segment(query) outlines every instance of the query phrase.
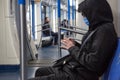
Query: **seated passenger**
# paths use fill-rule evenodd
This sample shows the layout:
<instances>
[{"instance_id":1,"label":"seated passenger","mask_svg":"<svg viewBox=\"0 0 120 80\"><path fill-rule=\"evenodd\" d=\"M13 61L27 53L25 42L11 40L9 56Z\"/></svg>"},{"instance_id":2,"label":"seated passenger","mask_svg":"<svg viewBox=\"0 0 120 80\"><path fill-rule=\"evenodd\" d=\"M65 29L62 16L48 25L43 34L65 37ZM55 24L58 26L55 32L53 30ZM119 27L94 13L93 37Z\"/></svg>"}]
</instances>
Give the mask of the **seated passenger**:
<instances>
[{"instance_id":1,"label":"seated passenger","mask_svg":"<svg viewBox=\"0 0 120 80\"><path fill-rule=\"evenodd\" d=\"M72 28L67 19L64 19L61 24L62 27L65 28L73 29L73 26ZM70 31L63 30L61 31L65 32L67 36L69 36L73 33Z\"/></svg>"},{"instance_id":2,"label":"seated passenger","mask_svg":"<svg viewBox=\"0 0 120 80\"><path fill-rule=\"evenodd\" d=\"M63 19L61 23L61 27L66 28L68 28L68 21L69 20ZM66 30L61 30L61 34L63 35L62 38L63 40L64 36L68 36L68 31Z\"/></svg>"},{"instance_id":3,"label":"seated passenger","mask_svg":"<svg viewBox=\"0 0 120 80\"><path fill-rule=\"evenodd\" d=\"M108 66L108 65L114 54L117 46L117 36L114 27L113 21L113 17L110 6L109 5L107 1L108 0L86 0L79 4L79 8L78 11L81 12L85 19L86 17L87 21L88 26L89 25L89 29L85 36L83 37L82 44L78 45L76 45L76 42L72 40L67 38L61 41L65 45L61 48L63 48L69 51L70 54L63 58L55 62L57 63L50 67L40 68L36 71L35 78L31 79L32 80L99 80L99 77L104 73ZM89 24L88 23L89 21Z\"/></svg>"},{"instance_id":4,"label":"seated passenger","mask_svg":"<svg viewBox=\"0 0 120 80\"><path fill-rule=\"evenodd\" d=\"M61 24L62 27L67 28L68 28L68 20L64 19Z\"/></svg>"},{"instance_id":5,"label":"seated passenger","mask_svg":"<svg viewBox=\"0 0 120 80\"><path fill-rule=\"evenodd\" d=\"M44 26L42 26L42 30L44 30L43 33L45 36L53 36L54 38L54 44L56 45L58 42L58 33L56 33L51 30L49 22L50 22L48 17L45 17L45 19Z\"/></svg>"}]
</instances>

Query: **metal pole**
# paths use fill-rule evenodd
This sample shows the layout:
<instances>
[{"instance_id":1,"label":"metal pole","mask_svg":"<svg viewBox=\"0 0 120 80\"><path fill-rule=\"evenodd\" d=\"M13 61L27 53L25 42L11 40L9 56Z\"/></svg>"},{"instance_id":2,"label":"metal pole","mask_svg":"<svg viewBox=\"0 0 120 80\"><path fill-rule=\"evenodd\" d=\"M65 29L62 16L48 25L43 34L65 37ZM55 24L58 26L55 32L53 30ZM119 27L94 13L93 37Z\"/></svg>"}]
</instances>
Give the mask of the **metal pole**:
<instances>
[{"instance_id":1,"label":"metal pole","mask_svg":"<svg viewBox=\"0 0 120 80\"><path fill-rule=\"evenodd\" d=\"M29 23L30 27L30 42L31 40L32 31L31 20L31 5L30 7L31 3L31 0L29 0L29 17L30 25Z\"/></svg>"},{"instance_id":2,"label":"metal pole","mask_svg":"<svg viewBox=\"0 0 120 80\"><path fill-rule=\"evenodd\" d=\"M68 0L68 20L70 24L70 0Z\"/></svg>"},{"instance_id":3,"label":"metal pole","mask_svg":"<svg viewBox=\"0 0 120 80\"><path fill-rule=\"evenodd\" d=\"M60 27L61 17L61 0L57 0L58 6L58 54L59 58L62 57L61 48L60 49L61 43L61 31L59 27Z\"/></svg>"},{"instance_id":4,"label":"metal pole","mask_svg":"<svg viewBox=\"0 0 120 80\"><path fill-rule=\"evenodd\" d=\"M26 49L25 51L26 45L26 29L27 31L26 26L26 17L25 4L25 0L18 0L18 2L20 6L20 21L21 25L20 23L21 28L21 32L20 43L21 43L20 48L20 54L21 52L20 57L20 63L21 71L20 73L21 75L20 74L21 78L20 80L27 80L27 77L26 72L27 74L26 67Z\"/></svg>"},{"instance_id":5,"label":"metal pole","mask_svg":"<svg viewBox=\"0 0 120 80\"><path fill-rule=\"evenodd\" d=\"M76 25L76 0L75 1L75 6L74 4L75 8L75 27Z\"/></svg>"},{"instance_id":6,"label":"metal pole","mask_svg":"<svg viewBox=\"0 0 120 80\"><path fill-rule=\"evenodd\" d=\"M72 25L74 25L74 13L75 15L74 6L74 0L72 0Z\"/></svg>"},{"instance_id":7,"label":"metal pole","mask_svg":"<svg viewBox=\"0 0 120 80\"><path fill-rule=\"evenodd\" d=\"M35 8L34 1L31 1L32 7L32 30L33 40L35 40Z\"/></svg>"},{"instance_id":8,"label":"metal pole","mask_svg":"<svg viewBox=\"0 0 120 80\"><path fill-rule=\"evenodd\" d=\"M74 12L75 14L74 7L74 0L72 0L72 25L74 26ZM73 34L74 39L76 35L77 34ZM75 29L76 28L74 28L74 29Z\"/></svg>"},{"instance_id":9,"label":"metal pole","mask_svg":"<svg viewBox=\"0 0 120 80\"><path fill-rule=\"evenodd\" d=\"M76 30L77 29L85 31L89 31L88 30L80 28L76 26L70 26L70 28L72 28Z\"/></svg>"},{"instance_id":10,"label":"metal pole","mask_svg":"<svg viewBox=\"0 0 120 80\"><path fill-rule=\"evenodd\" d=\"M68 0L68 25L70 26L70 0ZM68 33L69 35L70 37L70 32ZM69 27L69 28L70 28L71 27Z\"/></svg>"},{"instance_id":11,"label":"metal pole","mask_svg":"<svg viewBox=\"0 0 120 80\"><path fill-rule=\"evenodd\" d=\"M82 33L82 32L71 29L67 28L59 27L61 30L65 30L76 33L83 35L85 35L85 33Z\"/></svg>"}]
</instances>

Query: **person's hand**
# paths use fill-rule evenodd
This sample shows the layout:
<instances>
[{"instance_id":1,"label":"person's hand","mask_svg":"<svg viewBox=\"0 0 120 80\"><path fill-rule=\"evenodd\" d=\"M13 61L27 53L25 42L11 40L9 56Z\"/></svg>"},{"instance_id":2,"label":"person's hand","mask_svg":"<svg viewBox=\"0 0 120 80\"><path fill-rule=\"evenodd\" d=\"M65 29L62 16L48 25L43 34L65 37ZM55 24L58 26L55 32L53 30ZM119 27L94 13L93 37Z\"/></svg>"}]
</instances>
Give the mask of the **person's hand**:
<instances>
[{"instance_id":1,"label":"person's hand","mask_svg":"<svg viewBox=\"0 0 120 80\"><path fill-rule=\"evenodd\" d=\"M67 49L67 50L73 46L75 46L75 41L74 40L69 38L64 38L66 39L61 40L61 42L63 45L62 44L61 48L66 49Z\"/></svg>"}]
</instances>

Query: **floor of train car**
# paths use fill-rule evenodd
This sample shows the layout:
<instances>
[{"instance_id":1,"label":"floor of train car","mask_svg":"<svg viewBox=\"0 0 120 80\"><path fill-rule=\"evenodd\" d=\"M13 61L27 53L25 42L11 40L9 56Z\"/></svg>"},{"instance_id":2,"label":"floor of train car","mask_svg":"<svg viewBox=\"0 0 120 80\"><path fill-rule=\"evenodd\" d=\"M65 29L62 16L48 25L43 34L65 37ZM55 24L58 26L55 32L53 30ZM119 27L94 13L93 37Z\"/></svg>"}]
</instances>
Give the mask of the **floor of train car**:
<instances>
[{"instance_id":1,"label":"floor of train car","mask_svg":"<svg viewBox=\"0 0 120 80\"><path fill-rule=\"evenodd\" d=\"M53 61L56 61L54 60L58 59L58 47L56 46L50 46L48 47L41 48L37 51L39 52L38 56L38 60L30 61L28 67L27 66L28 72L28 76L27 74L28 78L30 78L34 77L34 76L36 69L40 68L38 67L48 66L52 65ZM20 80L20 72L18 71L14 72L4 72L0 73L0 80ZM64 56L68 54L68 52L64 50L62 50L62 56Z\"/></svg>"}]
</instances>

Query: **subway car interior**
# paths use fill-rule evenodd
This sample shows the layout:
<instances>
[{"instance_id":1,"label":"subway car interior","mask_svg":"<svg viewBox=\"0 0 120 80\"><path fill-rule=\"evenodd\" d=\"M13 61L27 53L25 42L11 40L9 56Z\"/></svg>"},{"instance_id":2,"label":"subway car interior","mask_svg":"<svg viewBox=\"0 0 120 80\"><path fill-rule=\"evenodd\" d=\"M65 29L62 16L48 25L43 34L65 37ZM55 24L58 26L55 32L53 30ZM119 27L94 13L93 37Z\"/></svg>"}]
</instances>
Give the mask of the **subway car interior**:
<instances>
[{"instance_id":1,"label":"subway car interior","mask_svg":"<svg viewBox=\"0 0 120 80\"><path fill-rule=\"evenodd\" d=\"M83 20L82 14L78 12L79 3L80 3L85 0L0 0L0 80L26 80L35 77L35 72L38 68L43 67L52 66L56 60L57 60L69 54L68 50L63 49L60 47L64 44L61 44L61 40L65 38L70 38L80 43L81 43L83 37L87 32L89 29L88 25L85 24ZM114 18L114 22L116 33L117 31L118 43L118 47L109 67L105 74L102 74L104 75L100 77L100 80L120 80L120 38L119 40L120 34L120 0L107 0L111 7ZM43 26L48 26L49 28L43 30ZM49 24L45 22L46 17L49 22ZM50 34L46 35L45 31L49 32L47 34L50 32ZM57 36L57 44L56 41L56 34Z\"/></svg>"}]
</instances>

